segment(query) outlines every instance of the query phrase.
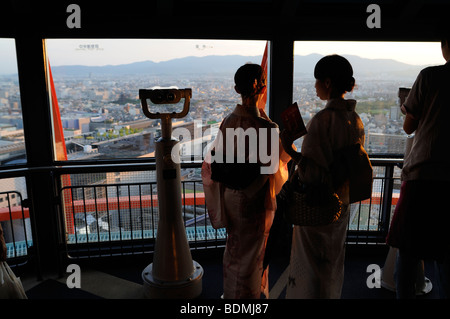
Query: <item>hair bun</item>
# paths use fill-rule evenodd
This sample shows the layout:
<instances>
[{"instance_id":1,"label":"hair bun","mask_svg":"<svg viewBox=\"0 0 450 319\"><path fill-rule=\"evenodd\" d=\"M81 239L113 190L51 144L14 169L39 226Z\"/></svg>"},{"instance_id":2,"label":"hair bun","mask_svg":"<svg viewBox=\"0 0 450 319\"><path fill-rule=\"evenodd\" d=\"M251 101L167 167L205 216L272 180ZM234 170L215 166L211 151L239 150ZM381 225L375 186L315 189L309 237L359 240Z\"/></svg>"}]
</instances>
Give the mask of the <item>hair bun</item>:
<instances>
[{"instance_id":1,"label":"hair bun","mask_svg":"<svg viewBox=\"0 0 450 319\"><path fill-rule=\"evenodd\" d=\"M339 55L334 54L323 57L319 60L316 65L314 71L314 77L319 80L323 80L326 78L330 78L333 86L339 93L343 93L352 91L355 84L355 80L353 76L353 69L351 65L347 59Z\"/></svg>"}]
</instances>

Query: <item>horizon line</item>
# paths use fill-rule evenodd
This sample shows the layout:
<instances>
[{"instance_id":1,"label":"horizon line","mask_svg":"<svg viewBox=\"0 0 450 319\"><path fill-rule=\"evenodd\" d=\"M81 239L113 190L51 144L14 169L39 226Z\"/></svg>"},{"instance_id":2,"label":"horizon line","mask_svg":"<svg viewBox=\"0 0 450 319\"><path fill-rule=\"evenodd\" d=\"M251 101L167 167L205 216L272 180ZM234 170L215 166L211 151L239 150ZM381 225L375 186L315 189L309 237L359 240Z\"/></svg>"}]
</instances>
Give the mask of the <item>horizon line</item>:
<instances>
[{"instance_id":1,"label":"horizon line","mask_svg":"<svg viewBox=\"0 0 450 319\"><path fill-rule=\"evenodd\" d=\"M113 67L122 66L140 63L149 62L156 64L166 63L168 62L190 58L199 58L197 59L212 57L246 57L251 58L262 57L262 55L245 55L233 54L223 55L214 54L210 55L199 56L191 55L162 61L144 60L130 62L126 63L114 64L92 65L80 64L65 64L51 65L52 68L65 67ZM408 66L421 67L425 67L433 65L440 65L436 63L418 64L413 64L405 62L400 61L393 58L371 58L353 54L338 54L345 57L354 57L367 60L376 61L392 61L403 64ZM327 55L320 53L316 52L305 54L306 55L296 54L293 55L295 61L295 57L306 57L314 55L322 56L322 57ZM2 73L0 70L0 76L11 76L18 75L18 71L11 73Z\"/></svg>"},{"instance_id":2,"label":"horizon line","mask_svg":"<svg viewBox=\"0 0 450 319\"><path fill-rule=\"evenodd\" d=\"M137 63L150 62L157 64L173 61L189 58L196 58L219 57L230 57L234 56L239 57L262 57L262 55L247 55L233 54L221 55L217 54L208 55L200 56L190 55L183 57L175 58L167 60L159 61L154 61L149 59L147 60L142 60L125 63L115 64L90 65L82 64L64 64L52 65L52 67L74 66L93 67L119 66L133 64ZM372 60L393 61L404 64L414 66L422 66L433 65L431 64L413 64L405 62L400 61L393 58L371 58L358 55L354 54L338 54L345 57L357 57L363 59ZM294 58L297 57L305 57L313 55L325 56L328 54L317 53L319 52L315 52L303 55L299 54L293 54Z\"/></svg>"}]
</instances>

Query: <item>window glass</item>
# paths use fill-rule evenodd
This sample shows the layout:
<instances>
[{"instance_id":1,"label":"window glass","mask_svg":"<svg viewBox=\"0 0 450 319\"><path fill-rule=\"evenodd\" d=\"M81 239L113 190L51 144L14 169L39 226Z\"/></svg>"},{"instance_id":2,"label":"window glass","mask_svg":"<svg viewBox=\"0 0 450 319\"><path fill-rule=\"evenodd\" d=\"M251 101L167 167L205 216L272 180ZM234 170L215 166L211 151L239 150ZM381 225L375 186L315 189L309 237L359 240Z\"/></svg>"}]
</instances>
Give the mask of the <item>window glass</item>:
<instances>
[{"instance_id":1,"label":"window glass","mask_svg":"<svg viewBox=\"0 0 450 319\"><path fill-rule=\"evenodd\" d=\"M22 112L19 85L15 44L14 39L0 38L0 162L2 166L14 164L22 164L26 162L26 154L23 127Z\"/></svg>"},{"instance_id":2,"label":"window glass","mask_svg":"<svg viewBox=\"0 0 450 319\"><path fill-rule=\"evenodd\" d=\"M62 128L68 160L85 160L154 157L155 141L161 134L160 120L150 120L143 113L139 96L139 89L174 86L180 89L189 88L193 91L188 115L180 120L173 119L173 128L183 127L192 133L192 139L197 138L194 143L188 144L184 137L180 148L183 158L202 155L204 147L222 119L240 102L239 96L234 89L234 74L239 67L248 62L261 64L266 41L203 40L97 39L46 39L46 46L59 108L59 116L53 116L55 127L59 119ZM183 99L176 105L150 105L151 112L180 112L184 103Z\"/></svg>"},{"instance_id":3,"label":"window glass","mask_svg":"<svg viewBox=\"0 0 450 319\"><path fill-rule=\"evenodd\" d=\"M356 110L364 124L366 140L365 147L372 159L376 156L402 158L405 151L407 136L403 129L404 116L400 111L400 105L398 97L399 87L411 88L420 70L430 65L437 65L445 63L441 53L440 43L378 42L323 42L299 41L294 43L294 67L293 100L297 102L303 119L306 123L318 112L324 108L326 101L322 101L316 96L314 72L315 65L323 56L331 54L338 54L347 58L352 65L356 86L352 92L346 94L345 98L357 100ZM350 213L349 230L378 231L383 229L382 222L383 204L385 186L389 178L393 183L393 188L391 210L393 212L399 197L401 181L400 177L401 169L395 168L393 178L387 174L387 168L380 166L374 166L374 175L372 197L368 200L358 203L353 203L350 207ZM298 139L295 144L301 150L302 139Z\"/></svg>"},{"instance_id":4,"label":"window glass","mask_svg":"<svg viewBox=\"0 0 450 319\"><path fill-rule=\"evenodd\" d=\"M440 43L382 42L325 42L297 41L294 45L294 75L293 100L297 102L304 120L306 122L325 106L326 102L319 99L314 88L315 80L313 74L315 65L323 55L338 54L347 58L352 65L356 82L356 86L352 92L346 94L345 98L352 98L357 100L356 110L364 123L366 136L365 145L369 155L376 155L403 156L407 137L402 128L404 116L400 111L398 92L400 87L411 88L420 70L429 65L436 65L445 63L441 53ZM301 148L301 138L295 142Z\"/></svg>"}]
</instances>

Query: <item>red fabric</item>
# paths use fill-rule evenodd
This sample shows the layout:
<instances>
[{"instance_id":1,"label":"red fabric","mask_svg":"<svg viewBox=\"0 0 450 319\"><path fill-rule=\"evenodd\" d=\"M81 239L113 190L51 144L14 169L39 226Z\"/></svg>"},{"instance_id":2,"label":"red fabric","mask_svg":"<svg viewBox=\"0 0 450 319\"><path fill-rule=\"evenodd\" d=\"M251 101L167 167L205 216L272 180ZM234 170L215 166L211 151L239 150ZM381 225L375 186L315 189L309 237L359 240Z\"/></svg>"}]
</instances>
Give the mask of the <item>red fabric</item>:
<instances>
[{"instance_id":1,"label":"red fabric","mask_svg":"<svg viewBox=\"0 0 450 319\"><path fill-rule=\"evenodd\" d=\"M50 64L48 61L48 70L51 98L53 126L55 148L55 152L56 160L61 161L67 161L67 153L64 136L59 107L55 88L52 74ZM65 209L66 215L66 227L68 234L75 234L73 214L68 213L68 209ZM64 193L64 199L65 207L71 207L72 199L70 190L65 192ZM70 175L62 175L61 179L62 187L66 187L71 186Z\"/></svg>"},{"instance_id":2,"label":"red fabric","mask_svg":"<svg viewBox=\"0 0 450 319\"><path fill-rule=\"evenodd\" d=\"M56 152L56 160L67 160L67 154L62 125L57 97L51 70L50 63L48 68L49 72L50 85L51 93L52 109L54 132L54 140Z\"/></svg>"},{"instance_id":3,"label":"red fabric","mask_svg":"<svg viewBox=\"0 0 450 319\"><path fill-rule=\"evenodd\" d=\"M261 64L261 66L264 70L267 76L268 64L268 43L267 41L265 48ZM265 109L267 98L267 86L266 89L264 91L263 95L258 101L257 105L258 109L266 110Z\"/></svg>"}]
</instances>

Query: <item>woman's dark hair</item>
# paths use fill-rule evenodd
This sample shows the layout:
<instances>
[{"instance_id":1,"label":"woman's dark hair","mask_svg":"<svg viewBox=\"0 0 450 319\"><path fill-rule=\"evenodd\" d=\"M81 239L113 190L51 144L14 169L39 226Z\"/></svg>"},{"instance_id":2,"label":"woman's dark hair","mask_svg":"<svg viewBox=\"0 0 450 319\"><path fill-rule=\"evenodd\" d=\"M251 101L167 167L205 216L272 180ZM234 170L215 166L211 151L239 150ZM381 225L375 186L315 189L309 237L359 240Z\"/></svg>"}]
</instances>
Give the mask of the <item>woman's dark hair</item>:
<instances>
[{"instance_id":1,"label":"woman's dark hair","mask_svg":"<svg viewBox=\"0 0 450 319\"><path fill-rule=\"evenodd\" d=\"M355 85L355 80L353 76L353 70L351 65L347 59L339 55L335 55L326 56L319 60L316 65L314 71L314 77L319 80L323 81L327 78L329 78L334 89L339 94L352 91Z\"/></svg>"},{"instance_id":2,"label":"woman's dark hair","mask_svg":"<svg viewBox=\"0 0 450 319\"><path fill-rule=\"evenodd\" d=\"M434 35L435 35L437 39L439 39L441 43L441 47L443 47L447 42L450 46L450 27L448 22L448 18L444 18L446 19L439 19L436 23L434 27Z\"/></svg>"},{"instance_id":3,"label":"woman's dark hair","mask_svg":"<svg viewBox=\"0 0 450 319\"><path fill-rule=\"evenodd\" d=\"M257 83L257 88L256 93L266 86L266 77L265 73L263 69L260 65L256 64L249 63L240 67L236 72L234 78L235 83L237 88L241 95L247 97L255 94L253 85L256 79Z\"/></svg>"},{"instance_id":4,"label":"woman's dark hair","mask_svg":"<svg viewBox=\"0 0 450 319\"><path fill-rule=\"evenodd\" d=\"M450 47L450 34L449 27L446 27L448 28L442 30L439 34L439 36L441 43L441 47L442 47L446 44L448 44Z\"/></svg>"}]
</instances>

